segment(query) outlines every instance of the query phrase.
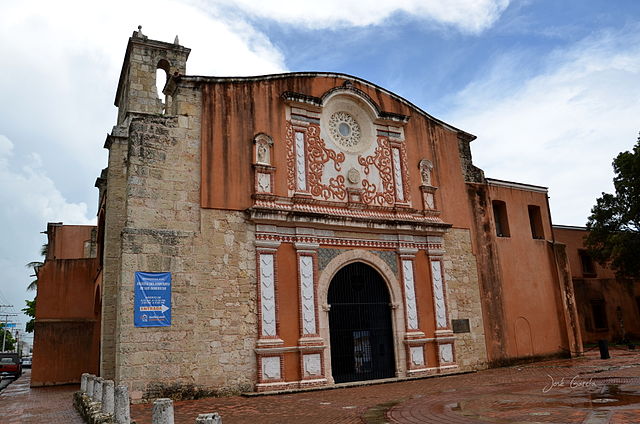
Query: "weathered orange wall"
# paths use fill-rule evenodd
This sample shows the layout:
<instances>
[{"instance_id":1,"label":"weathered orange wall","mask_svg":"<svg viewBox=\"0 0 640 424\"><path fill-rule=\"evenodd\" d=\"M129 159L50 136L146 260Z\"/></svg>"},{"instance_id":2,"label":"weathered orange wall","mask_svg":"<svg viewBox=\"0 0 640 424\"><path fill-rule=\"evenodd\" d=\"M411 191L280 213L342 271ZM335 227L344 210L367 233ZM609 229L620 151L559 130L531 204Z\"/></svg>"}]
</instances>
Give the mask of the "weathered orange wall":
<instances>
[{"instance_id":1,"label":"weathered orange wall","mask_svg":"<svg viewBox=\"0 0 640 424\"><path fill-rule=\"evenodd\" d=\"M101 275L98 270L99 260L95 258L83 258L85 241L91 240L92 226L72 226L50 225L48 234L49 238L49 250L44 265L38 270L38 286L35 323L31 385L36 386L64 384L78 382L82 372L97 373L99 357L100 301L96 301L96 292L101 285ZM74 259L53 259L55 256L70 257Z\"/></svg>"},{"instance_id":2,"label":"weathered orange wall","mask_svg":"<svg viewBox=\"0 0 640 424\"><path fill-rule=\"evenodd\" d=\"M546 201L546 193L489 185L489 193L490 201L499 200L506 202L507 213L511 237L496 237L502 283L503 326L504 330L503 340L504 350L508 358L548 355L563 352L563 348L567 349L567 331L563 324L564 320L562 301L560 297L556 267L549 249L552 236ZM528 205L534 205L540 208L545 239L533 239L530 227ZM498 358L494 355L490 360L498 360L506 358ZM489 345L494 341L488 340Z\"/></svg>"},{"instance_id":3,"label":"weathered orange wall","mask_svg":"<svg viewBox=\"0 0 640 424\"><path fill-rule=\"evenodd\" d=\"M277 167L274 184L274 195L287 196L286 149L286 105L281 96L287 90L319 98L331 89L342 86L346 79L342 77L305 76L293 75L265 80L210 82L202 87L203 106L202 123L202 171L201 203L204 208L243 210L251 206L254 181L252 163L253 137L259 133L269 134L274 140L272 163ZM433 182L439 188L436 194L436 201L443 220L458 228L470 228L470 218L458 147L457 131L445 127L375 87L350 79L355 87L368 95L382 111L411 116L404 129L411 194L414 208L422 209L418 163L421 158L431 159L434 164Z\"/></svg>"},{"instance_id":4,"label":"weathered orange wall","mask_svg":"<svg viewBox=\"0 0 640 424\"><path fill-rule=\"evenodd\" d=\"M562 228L554 227L554 233L558 241L565 244L570 265L578 312L580 319L582 339L584 343L595 343L602 338L611 341L620 341L625 337L632 340L640 340L640 305L636 299L640 299L640 281L617 279L614 272L610 268L604 267L594 261L595 276L584 276L578 251L584 248L584 238L587 234L587 230ZM591 301L604 301L607 319L608 328L600 330L595 328ZM622 327L619 319L622 318ZM616 311L620 307L620 313Z\"/></svg>"},{"instance_id":5,"label":"weathered orange wall","mask_svg":"<svg viewBox=\"0 0 640 424\"><path fill-rule=\"evenodd\" d=\"M582 266L578 252L579 250L584 249L584 239L587 234L587 230L573 229L568 229L555 227L553 229L556 240L566 245L567 255L570 263L571 275L574 278L583 278ZM615 278L615 274L610 268L604 267L593 260L594 269L598 278Z\"/></svg>"},{"instance_id":6,"label":"weathered orange wall","mask_svg":"<svg viewBox=\"0 0 640 424\"><path fill-rule=\"evenodd\" d=\"M48 229L50 234L49 249L47 254L47 258L54 259L76 259L85 257L84 243L91 240L92 231L96 228L93 226L67 225L50 225Z\"/></svg>"}]
</instances>

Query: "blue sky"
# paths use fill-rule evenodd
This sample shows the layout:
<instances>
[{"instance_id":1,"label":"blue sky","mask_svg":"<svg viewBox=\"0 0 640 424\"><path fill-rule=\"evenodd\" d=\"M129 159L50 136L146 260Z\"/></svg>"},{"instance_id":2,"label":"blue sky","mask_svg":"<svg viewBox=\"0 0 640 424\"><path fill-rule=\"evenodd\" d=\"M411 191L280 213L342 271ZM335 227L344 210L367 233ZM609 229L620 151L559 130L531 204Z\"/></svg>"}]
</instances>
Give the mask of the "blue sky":
<instances>
[{"instance_id":1,"label":"blue sky","mask_svg":"<svg viewBox=\"0 0 640 424\"><path fill-rule=\"evenodd\" d=\"M609 1L409 0L385 2L326 0L319 2L288 0L225 0L205 1L149 0L100 2L26 0L22 2L0 2L0 95L0 220L0 304L12 303L17 311L34 295L23 290L31 279L24 264L37 259L47 221L62 221L67 224L94 223L98 191L92 185L107 159L102 145L115 120L114 95L127 39L139 24L150 38L172 42L177 33L182 44L192 49L186 72L203 75L250 75L290 71L336 71L361 77L399 94L436 117L479 137L471 144L475 162L490 177L548 186L554 223L583 226L597 195L612 188L611 160L618 152L632 148L640 128L640 1Z\"/></svg>"}]
</instances>

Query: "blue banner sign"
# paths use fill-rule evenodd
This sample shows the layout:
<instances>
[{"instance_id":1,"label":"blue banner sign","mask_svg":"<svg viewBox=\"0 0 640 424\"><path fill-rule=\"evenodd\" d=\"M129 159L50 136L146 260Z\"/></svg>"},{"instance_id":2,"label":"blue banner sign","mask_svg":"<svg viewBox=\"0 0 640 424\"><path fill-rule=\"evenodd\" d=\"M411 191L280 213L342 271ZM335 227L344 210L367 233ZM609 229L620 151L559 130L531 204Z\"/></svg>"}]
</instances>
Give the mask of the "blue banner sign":
<instances>
[{"instance_id":1,"label":"blue banner sign","mask_svg":"<svg viewBox=\"0 0 640 424\"><path fill-rule=\"evenodd\" d=\"M17 326L17 324L15 323L7 323L5 324L6 328L16 328Z\"/></svg>"},{"instance_id":2,"label":"blue banner sign","mask_svg":"<svg viewBox=\"0 0 640 424\"><path fill-rule=\"evenodd\" d=\"M171 272L165 272L159 273L155 272L135 272L134 323L135 327L163 327L171 325Z\"/></svg>"}]
</instances>

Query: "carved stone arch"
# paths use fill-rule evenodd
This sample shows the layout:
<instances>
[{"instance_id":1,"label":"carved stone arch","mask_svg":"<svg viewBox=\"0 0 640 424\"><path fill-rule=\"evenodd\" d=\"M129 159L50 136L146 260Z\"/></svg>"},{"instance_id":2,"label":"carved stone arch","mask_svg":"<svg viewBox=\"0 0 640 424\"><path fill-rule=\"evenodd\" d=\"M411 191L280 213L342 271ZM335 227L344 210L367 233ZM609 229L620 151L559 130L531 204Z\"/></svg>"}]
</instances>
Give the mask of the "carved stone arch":
<instances>
[{"instance_id":1,"label":"carved stone arch","mask_svg":"<svg viewBox=\"0 0 640 424\"><path fill-rule=\"evenodd\" d=\"M324 349L325 374L330 383L333 383L330 346L329 309L327 298L330 284L340 269L352 263L360 262L370 266L378 272L387 286L392 306L391 310L393 331L396 376L406 375L406 363L403 359L406 355L406 348L403 342L405 325L405 316L402 290L399 280L386 262L377 255L368 251L360 249L348 250L332 259L320 274L318 280L318 303L320 307L319 318L320 335L328 349Z\"/></svg>"},{"instance_id":2,"label":"carved stone arch","mask_svg":"<svg viewBox=\"0 0 640 424\"><path fill-rule=\"evenodd\" d=\"M381 110L376 103L368 94L354 87L350 81L346 81L342 86L332 88L322 95L321 99L323 107L326 106L331 99L336 96L342 96L349 97L360 102L368 106L368 110L373 120L379 118L381 114Z\"/></svg>"}]
</instances>

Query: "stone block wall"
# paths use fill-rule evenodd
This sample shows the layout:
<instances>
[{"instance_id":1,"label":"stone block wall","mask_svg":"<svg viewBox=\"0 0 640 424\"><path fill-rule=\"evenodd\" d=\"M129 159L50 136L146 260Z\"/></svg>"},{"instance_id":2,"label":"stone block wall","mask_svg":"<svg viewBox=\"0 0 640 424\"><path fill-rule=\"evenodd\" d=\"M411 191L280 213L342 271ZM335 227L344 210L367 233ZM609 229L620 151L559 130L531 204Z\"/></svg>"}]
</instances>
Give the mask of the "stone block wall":
<instances>
[{"instance_id":1,"label":"stone block wall","mask_svg":"<svg viewBox=\"0 0 640 424\"><path fill-rule=\"evenodd\" d=\"M181 397L184 392L195 393L249 390L257 378L253 349L257 335L255 269L254 225L248 222L245 213L200 208L200 90L190 87L180 87L173 97L176 115L130 114L123 132L127 137L111 143L109 172L115 177L107 184L114 196L109 198L107 221L110 229L107 233L105 277L105 329L103 335L103 375L129 387L133 402L162 393ZM170 327L152 328L136 328L133 323L134 275L135 271L172 272L172 323Z\"/></svg>"},{"instance_id":2,"label":"stone block wall","mask_svg":"<svg viewBox=\"0 0 640 424\"><path fill-rule=\"evenodd\" d=\"M444 264L450 319L469 319L470 333L455 333L455 343L456 359L460 371L468 371L486 368L488 364L484 332L482 309L476 259L473 253L470 232L469 230L452 228L444 235L444 244L446 252L444 256Z\"/></svg>"}]
</instances>

